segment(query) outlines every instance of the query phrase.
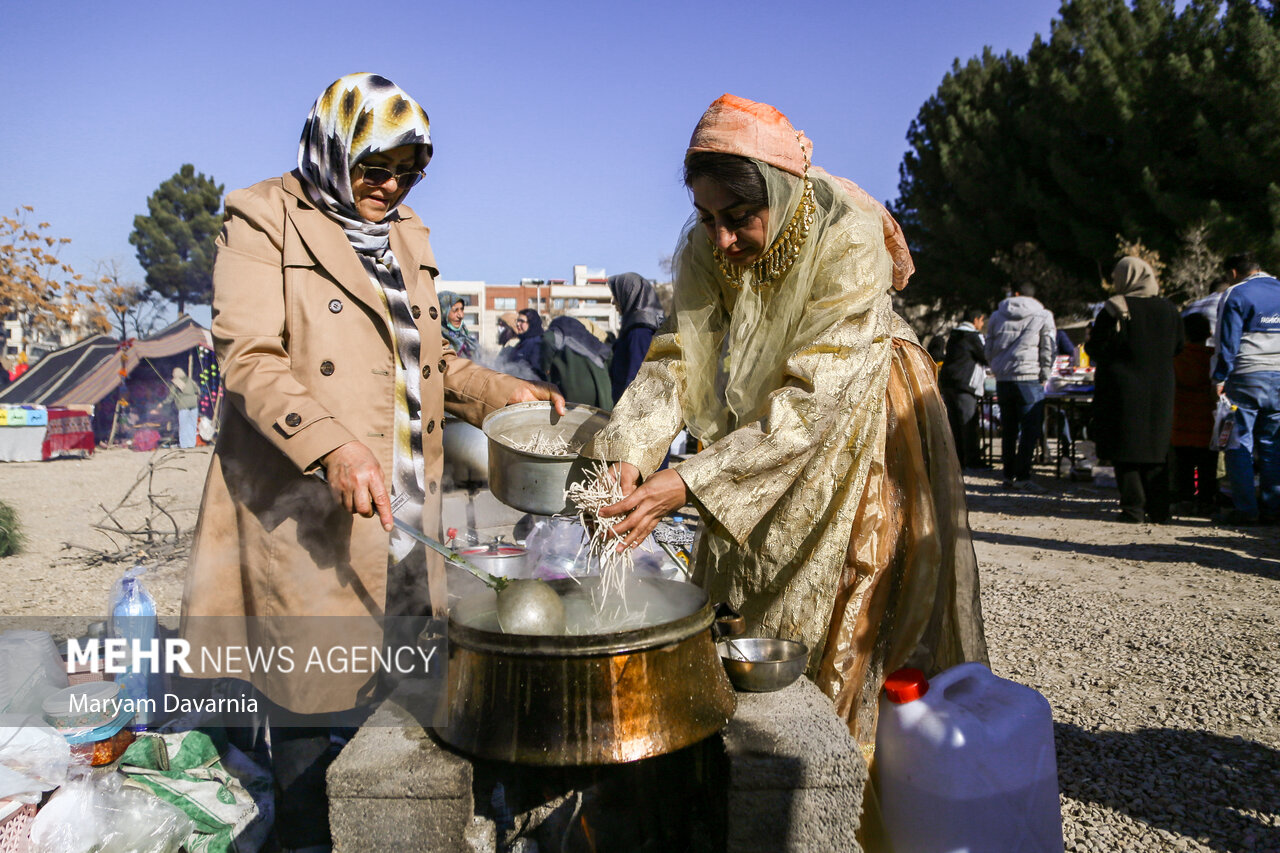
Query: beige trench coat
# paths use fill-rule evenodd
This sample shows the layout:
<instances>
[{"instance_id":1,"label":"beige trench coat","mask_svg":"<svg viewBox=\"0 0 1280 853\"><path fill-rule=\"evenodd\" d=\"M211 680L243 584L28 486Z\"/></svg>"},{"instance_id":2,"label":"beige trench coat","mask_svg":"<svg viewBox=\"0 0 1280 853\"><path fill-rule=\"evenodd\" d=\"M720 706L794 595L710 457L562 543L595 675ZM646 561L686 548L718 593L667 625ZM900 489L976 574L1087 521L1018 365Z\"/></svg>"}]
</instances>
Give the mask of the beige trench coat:
<instances>
[{"instance_id":1,"label":"beige trench coat","mask_svg":"<svg viewBox=\"0 0 1280 853\"><path fill-rule=\"evenodd\" d=\"M339 226L308 202L293 172L229 194L215 262L212 330L227 395L221 429L205 487L183 599L181 635L191 643L196 676L232 675L250 681L273 701L300 714L345 710L371 700L378 679L349 650L381 645L387 604L389 535L377 520L351 515L334 501L326 484L309 474L326 453L354 439L370 447L387 477L392 473L395 365L392 333L383 300ZM439 539L442 418L447 411L475 424L509 399L519 381L458 358L442 338L428 229L403 205L389 235L422 339L420 380L426 491L421 529ZM443 578L443 560L430 552L426 569ZM259 655L258 664L247 665L237 647ZM306 666L314 650L320 650L322 666Z\"/></svg>"}]
</instances>

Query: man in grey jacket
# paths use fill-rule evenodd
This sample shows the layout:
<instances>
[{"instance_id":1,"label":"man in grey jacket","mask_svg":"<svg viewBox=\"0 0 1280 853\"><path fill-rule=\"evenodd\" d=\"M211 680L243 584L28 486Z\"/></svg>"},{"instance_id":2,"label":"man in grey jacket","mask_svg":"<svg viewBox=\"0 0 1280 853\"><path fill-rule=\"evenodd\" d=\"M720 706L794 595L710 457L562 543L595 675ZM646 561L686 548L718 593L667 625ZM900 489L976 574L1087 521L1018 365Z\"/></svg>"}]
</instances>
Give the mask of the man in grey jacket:
<instances>
[{"instance_id":1,"label":"man in grey jacket","mask_svg":"<svg viewBox=\"0 0 1280 853\"><path fill-rule=\"evenodd\" d=\"M996 380L996 393L1001 412L1003 473L1005 486L1019 490L1041 492L1043 488L1031 481L1032 463L1043 430L1044 385L1051 373L1055 352L1056 329L1053 316L1034 296L1034 287L1028 284L1019 287L1010 298L1004 299L989 320L985 351Z\"/></svg>"}]
</instances>

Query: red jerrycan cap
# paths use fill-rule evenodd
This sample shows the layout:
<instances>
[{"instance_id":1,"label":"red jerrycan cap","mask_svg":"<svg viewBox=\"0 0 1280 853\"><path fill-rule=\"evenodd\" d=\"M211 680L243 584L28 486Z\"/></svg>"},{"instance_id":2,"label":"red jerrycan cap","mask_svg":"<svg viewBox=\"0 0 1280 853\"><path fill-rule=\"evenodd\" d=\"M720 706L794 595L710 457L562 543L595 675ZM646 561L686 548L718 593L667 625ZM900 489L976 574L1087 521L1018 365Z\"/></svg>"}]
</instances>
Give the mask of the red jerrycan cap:
<instances>
[{"instance_id":1,"label":"red jerrycan cap","mask_svg":"<svg viewBox=\"0 0 1280 853\"><path fill-rule=\"evenodd\" d=\"M903 668L894 672L887 677L883 687L888 698L896 704L904 704L923 697L929 689L929 682L921 670L913 668Z\"/></svg>"}]
</instances>

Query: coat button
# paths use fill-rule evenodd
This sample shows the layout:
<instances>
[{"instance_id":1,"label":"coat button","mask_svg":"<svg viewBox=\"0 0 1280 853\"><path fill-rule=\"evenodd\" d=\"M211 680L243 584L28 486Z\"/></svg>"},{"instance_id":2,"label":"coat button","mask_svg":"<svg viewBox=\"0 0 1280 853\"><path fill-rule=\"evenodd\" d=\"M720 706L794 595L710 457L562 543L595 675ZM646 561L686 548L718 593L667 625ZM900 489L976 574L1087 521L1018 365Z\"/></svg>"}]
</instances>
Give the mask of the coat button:
<instances>
[{"instance_id":1,"label":"coat button","mask_svg":"<svg viewBox=\"0 0 1280 853\"><path fill-rule=\"evenodd\" d=\"M422 374L424 378L428 378L431 374L431 367L428 365L424 365L422 370Z\"/></svg>"},{"instance_id":2,"label":"coat button","mask_svg":"<svg viewBox=\"0 0 1280 853\"><path fill-rule=\"evenodd\" d=\"M428 420L426 424L426 433L430 434L434 431L435 427L435 420Z\"/></svg>"},{"instance_id":3,"label":"coat button","mask_svg":"<svg viewBox=\"0 0 1280 853\"><path fill-rule=\"evenodd\" d=\"M286 425L290 427L297 427L301 422L301 418L299 414L295 413L289 413L285 418Z\"/></svg>"},{"instance_id":4,"label":"coat button","mask_svg":"<svg viewBox=\"0 0 1280 853\"><path fill-rule=\"evenodd\" d=\"M333 374L335 369L334 365L331 361L325 360L320 364L320 371L322 375L329 376Z\"/></svg>"},{"instance_id":5,"label":"coat button","mask_svg":"<svg viewBox=\"0 0 1280 853\"><path fill-rule=\"evenodd\" d=\"M418 319L421 315L421 310L419 306L414 305L411 309L411 314L414 319Z\"/></svg>"},{"instance_id":6,"label":"coat button","mask_svg":"<svg viewBox=\"0 0 1280 853\"><path fill-rule=\"evenodd\" d=\"M429 490L432 495L436 494L437 490L437 482L433 481L429 483Z\"/></svg>"},{"instance_id":7,"label":"coat button","mask_svg":"<svg viewBox=\"0 0 1280 853\"><path fill-rule=\"evenodd\" d=\"M342 311L343 307L343 303L339 299L334 299L329 302L328 307L331 312L336 314Z\"/></svg>"},{"instance_id":8,"label":"coat button","mask_svg":"<svg viewBox=\"0 0 1280 853\"><path fill-rule=\"evenodd\" d=\"M433 320L438 318L439 314L438 310L435 306L429 307L429 315Z\"/></svg>"},{"instance_id":9,"label":"coat button","mask_svg":"<svg viewBox=\"0 0 1280 853\"><path fill-rule=\"evenodd\" d=\"M441 374L445 373L447 369L447 364L445 360L441 359L438 364L438 369Z\"/></svg>"}]
</instances>

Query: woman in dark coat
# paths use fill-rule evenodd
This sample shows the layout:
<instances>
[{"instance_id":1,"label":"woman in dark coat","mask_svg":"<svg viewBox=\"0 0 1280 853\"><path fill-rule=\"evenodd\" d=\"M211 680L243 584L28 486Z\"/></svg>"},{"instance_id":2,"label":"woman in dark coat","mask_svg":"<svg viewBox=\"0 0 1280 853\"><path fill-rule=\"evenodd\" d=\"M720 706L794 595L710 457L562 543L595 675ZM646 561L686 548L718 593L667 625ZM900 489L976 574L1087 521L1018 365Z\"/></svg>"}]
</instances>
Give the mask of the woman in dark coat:
<instances>
[{"instance_id":1,"label":"woman in dark coat","mask_svg":"<svg viewBox=\"0 0 1280 853\"><path fill-rule=\"evenodd\" d=\"M1158 295L1158 284L1153 269L1139 258L1129 257L1120 260L1111 276L1115 292L1096 319L1089 343L1089 352L1096 365L1093 432L1097 435L1098 456L1114 463L1121 504L1120 522L1138 523L1147 520L1157 523L1168 522L1170 499L1168 462L1173 424L1174 358L1184 345L1182 321L1172 303Z\"/></svg>"},{"instance_id":2,"label":"woman in dark coat","mask_svg":"<svg viewBox=\"0 0 1280 853\"><path fill-rule=\"evenodd\" d=\"M613 346L609 373L613 400L619 399L638 371L647 354L655 332L662 323L663 313L660 301L654 287L638 273L626 273L609 277L608 282L620 319L620 332Z\"/></svg>"},{"instance_id":3,"label":"woman in dark coat","mask_svg":"<svg viewBox=\"0 0 1280 853\"><path fill-rule=\"evenodd\" d=\"M613 409L614 400L610 386L609 363L611 355L609 347L591 334L584 324L575 318L566 315L554 318L542 338L542 363L547 380L559 387L568 401L587 404L609 412Z\"/></svg>"},{"instance_id":4,"label":"woman in dark coat","mask_svg":"<svg viewBox=\"0 0 1280 853\"><path fill-rule=\"evenodd\" d=\"M543 330L541 318L535 309L526 309L519 312L516 321L516 330L520 341L512 348L504 349L502 354L504 361L522 365L532 372L538 379L545 381L546 377L542 364L542 344Z\"/></svg>"}]
</instances>

